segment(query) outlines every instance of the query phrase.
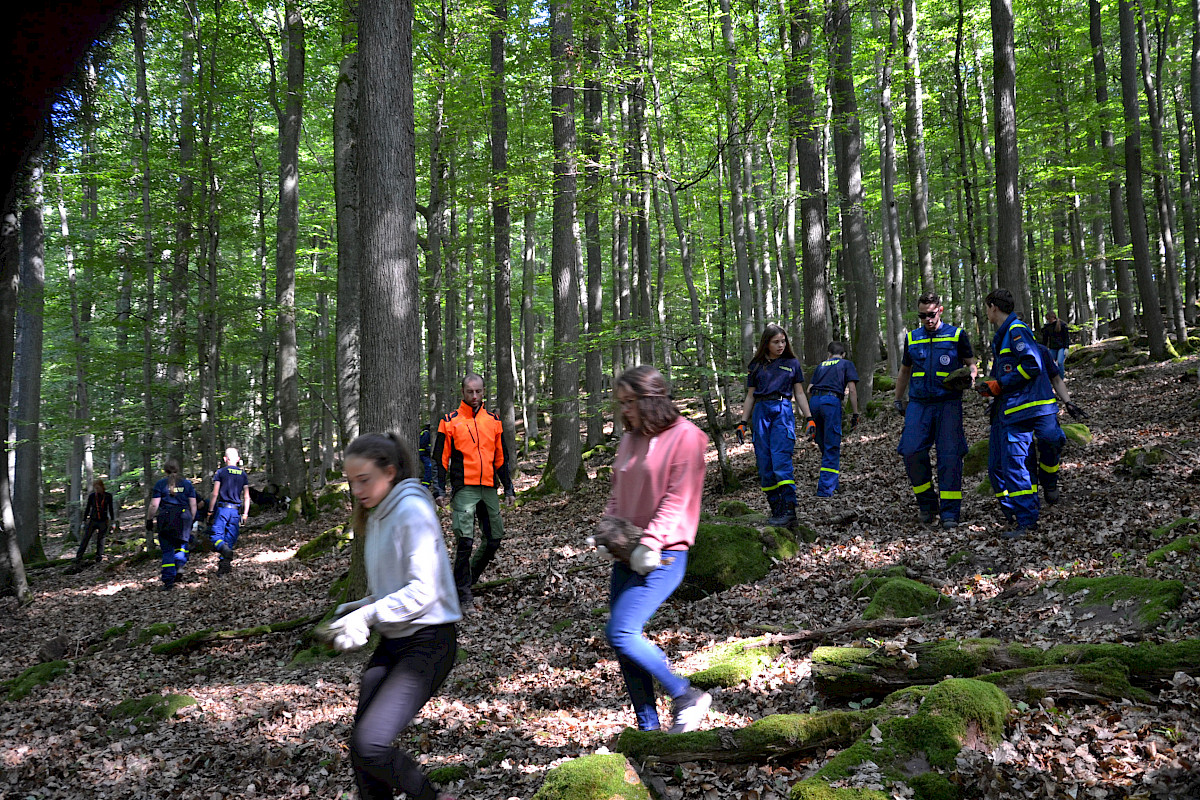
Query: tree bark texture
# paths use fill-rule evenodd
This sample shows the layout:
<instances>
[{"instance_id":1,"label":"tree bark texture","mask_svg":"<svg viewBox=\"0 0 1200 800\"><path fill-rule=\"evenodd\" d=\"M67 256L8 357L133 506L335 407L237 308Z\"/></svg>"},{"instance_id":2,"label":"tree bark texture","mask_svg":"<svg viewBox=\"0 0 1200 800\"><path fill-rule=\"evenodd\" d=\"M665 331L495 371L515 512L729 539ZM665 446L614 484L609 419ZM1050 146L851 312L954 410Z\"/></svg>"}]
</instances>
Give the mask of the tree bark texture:
<instances>
[{"instance_id":1,"label":"tree bark texture","mask_svg":"<svg viewBox=\"0 0 1200 800\"><path fill-rule=\"evenodd\" d=\"M39 153L29 161L26 200L21 211L21 231L20 292L17 316L20 350L17 354L17 394L15 411L12 415L16 433L15 462L12 490L12 503L16 537L23 558L30 553L40 534L41 488L41 451L40 436L43 357L45 264L44 257L45 228L44 223L43 167Z\"/></svg>"},{"instance_id":2,"label":"tree bark texture","mask_svg":"<svg viewBox=\"0 0 1200 800\"><path fill-rule=\"evenodd\" d=\"M358 58L355 21L356 3L352 0L343 7L342 42L347 51L339 66L338 82L335 90L334 135L335 200L337 209L337 245L338 249L337 302L335 324L339 437L343 446L359 434L360 356L360 270L358 224L357 146L358 128Z\"/></svg>"},{"instance_id":3,"label":"tree bark texture","mask_svg":"<svg viewBox=\"0 0 1200 800\"><path fill-rule=\"evenodd\" d=\"M491 89L491 163L493 183L493 199L492 210L495 280L495 358L497 397L497 410L503 426L503 437L508 453L515 454L515 409L516 379L513 368L512 317L511 209L508 174L508 120L505 78L505 41L508 16L507 0L496 0L493 7L494 27L490 34L492 82ZM515 463L509 470L517 472Z\"/></svg>"},{"instance_id":4,"label":"tree bark texture","mask_svg":"<svg viewBox=\"0 0 1200 800\"><path fill-rule=\"evenodd\" d=\"M1031 296L1022 263L1022 220L1016 114L1015 34L1011 0L990 0L993 55L993 99L995 123L995 164L997 207L997 277L999 285L1012 291L1018 314L1028 320L1031 308Z\"/></svg>"}]
</instances>

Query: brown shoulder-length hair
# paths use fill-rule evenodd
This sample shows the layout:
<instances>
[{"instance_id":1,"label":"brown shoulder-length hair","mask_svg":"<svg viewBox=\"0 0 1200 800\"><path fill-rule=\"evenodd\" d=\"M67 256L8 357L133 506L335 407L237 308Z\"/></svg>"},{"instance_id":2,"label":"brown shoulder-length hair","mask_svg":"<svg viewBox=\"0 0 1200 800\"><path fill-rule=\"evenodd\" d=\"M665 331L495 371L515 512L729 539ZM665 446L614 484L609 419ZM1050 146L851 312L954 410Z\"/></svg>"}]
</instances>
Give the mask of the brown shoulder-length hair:
<instances>
[{"instance_id":1,"label":"brown shoulder-length hair","mask_svg":"<svg viewBox=\"0 0 1200 800\"><path fill-rule=\"evenodd\" d=\"M411 448L393 432L364 434L357 437L347 446L343 454L343 463L351 458L362 458L372 462L382 471L391 466L395 471L393 486L402 480L417 476L416 459ZM352 522L352 528L357 535L365 531L366 509L355 500Z\"/></svg>"},{"instance_id":2,"label":"brown shoulder-length hair","mask_svg":"<svg viewBox=\"0 0 1200 800\"><path fill-rule=\"evenodd\" d=\"M680 415L671 398L669 389L663 376L655 367L648 365L639 365L624 372L617 378L616 388L624 388L637 398L638 411L642 424L642 432L649 436L653 436L670 426Z\"/></svg>"},{"instance_id":3,"label":"brown shoulder-length hair","mask_svg":"<svg viewBox=\"0 0 1200 800\"><path fill-rule=\"evenodd\" d=\"M790 343L790 338L784 328L772 322L766 326L762 335L757 349L748 366L752 367L756 364L765 364L769 359L769 343L776 335L783 334L785 338L785 346L780 358L797 359Z\"/></svg>"}]
</instances>

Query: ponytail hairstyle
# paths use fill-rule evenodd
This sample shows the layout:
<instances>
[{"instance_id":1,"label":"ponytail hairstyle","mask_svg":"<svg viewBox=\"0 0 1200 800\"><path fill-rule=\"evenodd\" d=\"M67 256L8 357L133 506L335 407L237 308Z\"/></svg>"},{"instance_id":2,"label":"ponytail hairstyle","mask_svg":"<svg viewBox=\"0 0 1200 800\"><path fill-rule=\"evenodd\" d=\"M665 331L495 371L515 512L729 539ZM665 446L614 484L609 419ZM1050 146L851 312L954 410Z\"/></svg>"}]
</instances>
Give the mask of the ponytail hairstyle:
<instances>
[{"instance_id":1,"label":"ponytail hairstyle","mask_svg":"<svg viewBox=\"0 0 1200 800\"><path fill-rule=\"evenodd\" d=\"M169 488L175 488L178 484L180 468L179 463L173 458L168 458L163 465L163 470L166 476Z\"/></svg>"},{"instance_id":2,"label":"ponytail hairstyle","mask_svg":"<svg viewBox=\"0 0 1200 800\"><path fill-rule=\"evenodd\" d=\"M370 461L383 472L390 467L395 471L392 485L417 475L416 460L410 447L393 432L365 434L358 436L344 449L343 462L353 458L360 458ZM365 530L365 525L367 509L355 500L352 522L352 527L356 535L361 535Z\"/></svg>"},{"instance_id":3,"label":"ponytail hairstyle","mask_svg":"<svg viewBox=\"0 0 1200 800\"><path fill-rule=\"evenodd\" d=\"M769 359L769 345L772 339L779 334L783 334L785 338L785 346L780 358L786 358L797 359L790 343L790 338L784 328L772 322L765 327L757 349L748 366L752 370L756 364L765 364Z\"/></svg>"}]
</instances>

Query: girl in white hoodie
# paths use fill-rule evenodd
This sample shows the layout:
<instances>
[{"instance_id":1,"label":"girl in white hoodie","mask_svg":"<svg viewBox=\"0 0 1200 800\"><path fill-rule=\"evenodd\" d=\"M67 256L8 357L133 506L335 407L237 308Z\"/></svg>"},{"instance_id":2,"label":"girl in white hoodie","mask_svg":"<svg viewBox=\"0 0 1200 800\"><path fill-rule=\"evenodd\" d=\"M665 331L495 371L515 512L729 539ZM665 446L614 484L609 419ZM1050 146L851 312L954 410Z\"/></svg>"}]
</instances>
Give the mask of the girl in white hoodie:
<instances>
[{"instance_id":1,"label":"girl in white hoodie","mask_svg":"<svg viewBox=\"0 0 1200 800\"><path fill-rule=\"evenodd\" d=\"M454 800L436 790L412 758L394 745L394 740L444 682L454 663L457 650L455 624L461 617L453 575L432 498L420 482L415 457L393 434L367 434L354 439L344 452L344 470L355 500L354 534L365 535L365 561L369 596L339 606L330 627L335 648L342 651L364 647L373 629L384 637L364 669L350 745L351 759L362 800L391 800L399 790L415 800Z\"/></svg>"}]
</instances>

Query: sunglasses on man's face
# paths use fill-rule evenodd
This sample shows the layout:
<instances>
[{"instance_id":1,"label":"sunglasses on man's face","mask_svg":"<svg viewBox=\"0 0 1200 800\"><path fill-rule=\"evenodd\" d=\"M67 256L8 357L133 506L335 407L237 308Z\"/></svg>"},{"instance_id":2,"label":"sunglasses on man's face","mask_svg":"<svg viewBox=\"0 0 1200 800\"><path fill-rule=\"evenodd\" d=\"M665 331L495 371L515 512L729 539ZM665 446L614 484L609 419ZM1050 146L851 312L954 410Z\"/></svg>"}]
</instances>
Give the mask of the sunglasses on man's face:
<instances>
[{"instance_id":1,"label":"sunglasses on man's face","mask_svg":"<svg viewBox=\"0 0 1200 800\"><path fill-rule=\"evenodd\" d=\"M918 312L917 317L923 320L928 319L932 319L938 316L940 312L937 311L933 312Z\"/></svg>"}]
</instances>

